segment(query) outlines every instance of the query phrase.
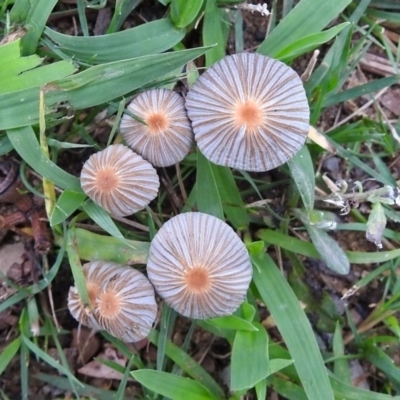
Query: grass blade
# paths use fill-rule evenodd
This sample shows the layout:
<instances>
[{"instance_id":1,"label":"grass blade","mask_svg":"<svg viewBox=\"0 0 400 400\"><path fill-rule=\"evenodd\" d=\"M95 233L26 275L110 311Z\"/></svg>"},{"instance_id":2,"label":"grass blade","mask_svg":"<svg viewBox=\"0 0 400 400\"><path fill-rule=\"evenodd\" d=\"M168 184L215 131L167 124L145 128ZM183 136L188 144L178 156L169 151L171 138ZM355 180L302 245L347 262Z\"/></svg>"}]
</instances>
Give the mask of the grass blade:
<instances>
[{"instance_id":1,"label":"grass blade","mask_svg":"<svg viewBox=\"0 0 400 400\"><path fill-rule=\"evenodd\" d=\"M55 360L42 350L28 338L24 335L21 335L21 342L32 352L38 357L54 368L62 374L68 376L68 378L75 382L78 386L82 386L83 384L69 371L66 368L59 364L59 362Z\"/></svg>"},{"instance_id":2,"label":"grass blade","mask_svg":"<svg viewBox=\"0 0 400 400\"><path fill-rule=\"evenodd\" d=\"M32 169L58 186L65 189L70 189L81 193L81 189L79 179L66 172L55 164L45 155L31 126L27 126L19 128L7 130L8 137L14 148L21 157Z\"/></svg>"},{"instance_id":3,"label":"grass blade","mask_svg":"<svg viewBox=\"0 0 400 400\"><path fill-rule=\"evenodd\" d=\"M79 258L86 260L97 260L99 259L114 262L120 264L125 264L129 265L134 264L146 264L147 260L150 243L142 241L134 241L125 239L122 243L121 239L110 236L97 234L84 229L76 228L75 231L75 236Z\"/></svg>"},{"instance_id":4,"label":"grass blade","mask_svg":"<svg viewBox=\"0 0 400 400\"><path fill-rule=\"evenodd\" d=\"M0 375L3 373L10 362L18 351L20 347L20 339L16 338L4 348L3 348L2 352L0 356Z\"/></svg>"},{"instance_id":5,"label":"grass blade","mask_svg":"<svg viewBox=\"0 0 400 400\"><path fill-rule=\"evenodd\" d=\"M257 236L266 242L280 247L283 249L308 257L319 259L321 258L318 252L313 244L284 234L278 231L267 229L258 231ZM345 253L350 263L358 264L379 263L388 261L400 257L400 249L396 249L391 251L369 252L346 251Z\"/></svg>"},{"instance_id":6,"label":"grass blade","mask_svg":"<svg viewBox=\"0 0 400 400\"><path fill-rule=\"evenodd\" d=\"M298 189L304 205L304 206L309 214L313 210L315 197L315 176L313 164L310 154L308 150L307 146L303 146L299 152L291 159L287 162L290 169L292 177Z\"/></svg>"},{"instance_id":7,"label":"grass blade","mask_svg":"<svg viewBox=\"0 0 400 400\"><path fill-rule=\"evenodd\" d=\"M262 54L272 57L276 57L281 51L297 41L305 37L319 32L333 20L345 7L351 3L351 0L337 0L333 2L322 2L319 0L302 0L277 26L259 47L257 51Z\"/></svg>"},{"instance_id":8,"label":"grass blade","mask_svg":"<svg viewBox=\"0 0 400 400\"><path fill-rule=\"evenodd\" d=\"M215 398L224 398L224 394L222 389L206 371L197 363L184 351L170 341L168 340L165 347L165 352L168 357L173 361L188 375L197 381L202 382L203 385L212 393ZM153 329L150 333L148 339L153 345L157 346L159 338L158 332Z\"/></svg>"},{"instance_id":9,"label":"grass blade","mask_svg":"<svg viewBox=\"0 0 400 400\"><path fill-rule=\"evenodd\" d=\"M187 400L190 392L190 400L204 400L221 399L214 396L208 390L208 389L198 382L192 379L183 377L160 371L142 369L131 373L132 376L140 383L152 391L163 395L173 400Z\"/></svg>"},{"instance_id":10,"label":"grass blade","mask_svg":"<svg viewBox=\"0 0 400 400\"><path fill-rule=\"evenodd\" d=\"M260 323L253 324L258 328L258 331L247 331L237 330L232 349L231 376L231 382L230 389L234 391L252 388L260 381L268 376L270 372L269 367L268 340L268 336L266 330Z\"/></svg>"},{"instance_id":11,"label":"grass blade","mask_svg":"<svg viewBox=\"0 0 400 400\"><path fill-rule=\"evenodd\" d=\"M81 37L65 35L48 28L44 31L45 35L51 39L63 53L79 61L91 64L100 64L161 53L168 50L181 41L184 37L185 31L181 29L175 29L169 19L161 19L119 32L106 35L87 37ZM131 43L135 43L134 47Z\"/></svg>"},{"instance_id":12,"label":"grass blade","mask_svg":"<svg viewBox=\"0 0 400 400\"><path fill-rule=\"evenodd\" d=\"M224 216L223 209L215 175L214 172L213 164L205 158L205 156L198 149L197 154L197 165L196 188L196 198L198 209L201 212L216 216L222 220L224 220Z\"/></svg>"},{"instance_id":13,"label":"grass blade","mask_svg":"<svg viewBox=\"0 0 400 400\"><path fill-rule=\"evenodd\" d=\"M267 305L288 348L299 376L309 400L333 400L334 396L329 381L326 369L311 326L307 318L291 288L280 272L276 265L267 254L261 252L257 254L251 254L253 266L253 276L254 282L261 296L261 300Z\"/></svg>"}]
</instances>

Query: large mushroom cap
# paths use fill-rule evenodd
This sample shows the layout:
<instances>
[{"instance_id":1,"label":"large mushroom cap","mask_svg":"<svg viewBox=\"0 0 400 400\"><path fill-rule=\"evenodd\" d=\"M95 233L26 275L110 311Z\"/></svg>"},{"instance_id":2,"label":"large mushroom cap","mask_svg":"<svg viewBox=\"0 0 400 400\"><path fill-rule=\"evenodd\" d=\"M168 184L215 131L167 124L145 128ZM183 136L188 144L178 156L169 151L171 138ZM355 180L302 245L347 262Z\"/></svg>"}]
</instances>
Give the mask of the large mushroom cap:
<instances>
[{"instance_id":1,"label":"large mushroom cap","mask_svg":"<svg viewBox=\"0 0 400 400\"><path fill-rule=\"evenodd\" d=\"M157 315L157 306L153 287L147 278L140 272L130 267L103 261L93 261L83 266L91 307L84 307L75 286L70 288L68 299L68 307L73 317L83 324L97 330L105 330L119 339L129 342L139 341L148 335Z\"/></svg>"},{"instance_id":2,"label":"large mushroom cap","mask_svg":"<svg viewBox=\"0 0 400 400\"><path fill-rule=\"evenodd\" d=\"M232 314L244 300L252 275L252 270L248 252L240 239L227 224L215 217L202 213L192 212L182 214L174 217L164 224L151 243L147 268L149 278L159 295L173 308L184 316L201 319Z\"/></svg>"},{"instance_id":3,"label":"large mushroom cap","mask_svg":"<svg viewBox=\"0 0 400 400\"><path fill-rule=\"evenodd\" d=\"M186 104L188 115L191 120L197 145L206 158L217 164L250 171L266 171L281 165L296 154L305 142L309 127L309 107L302 83L296 72L281 62L255 53L241 53L226 57L209 68L197 81L187 95Z\"/></svg>"},{"instance_id":4,"label":"large mushroom cap","mask_svg":"<svg viewBox=\"0 0 400 400\"><path fill-rule=\"evenodd\" d=\"M87 160L82 169L81 176L81 185L84 192L96 203L115 216L125 216L130 215L144 208L149 202L155 198L158 192L159 184L159 179L157 173L150 163L146 161L140 156L124 145L118 144L109 146L105 149L94 154Z\"/></svg>"},{"instance_id":5,"label":"large mushroom cap","mask_svg":"<svg viewBox=\"0 0 400 400\"><path fill-rule=\"evenodd\" d=\"M193 141L193 135L189 119L187 117L184 105L184 100L178 93L164 89L153 89L141 93L131 101L127 109L134 115L141 118L147 125L136 120L126 113L121 120L120 129L126 142L130 147L153 165L161 167L169 166L179 162L188 154Z\"/></svg>"}]
</instances>

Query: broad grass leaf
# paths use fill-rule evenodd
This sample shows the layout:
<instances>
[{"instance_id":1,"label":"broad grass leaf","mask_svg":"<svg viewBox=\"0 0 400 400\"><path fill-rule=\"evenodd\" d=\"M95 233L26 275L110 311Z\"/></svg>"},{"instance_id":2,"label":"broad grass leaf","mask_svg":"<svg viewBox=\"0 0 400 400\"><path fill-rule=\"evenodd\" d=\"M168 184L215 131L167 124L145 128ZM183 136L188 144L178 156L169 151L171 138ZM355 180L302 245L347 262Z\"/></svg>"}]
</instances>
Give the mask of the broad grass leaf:
<instances>
[{"instance_id":1,"label":"broad grass leaf","mask_svg":"<svg viewBox=\"0 0 400 400\"><path fill-rule=\"evenodd\" d=\"M2 349L2 351L0 355L0 375L4 372L10 362L18 351L20 347L20 339L16 338L6 346Z\"/></svg>"},{"instance_id":2,"label":"broad grass leaf","mask_svg":"<svg viewBox=\"0 0 400 400\"><path fill-rule=\"evenodd\" d=\"M349 25L349 22L344 22L329 29L325 31L309 35L302 38L289 45L289 46L279 52L275 57L280 60L285 61L291 60L305 53L309 52L313 50L319 46L331 40L342 31L345 27Z\"/></svg>"},{"instance_id":3,"label":"broad grass leaf","mask_svg":"<svg viewBox=\"0 0 400 400\"><path fill-rule=\"evenodd\" d=\"M75 237L79 258L85 260L102 260L114 262L120 264L125 264L129 265L134 264L146 264L148 258L148 254L150 243L143 241L137 241L129 240L121 241L121 239L110 236L102 235L80 228L75 228Z\"/></svg>"},{"instance_id":4,"label":"broad grass leaf","mask_svg":"<svg viewBox=\"0 0 400 400\"><path fill-rule=\"evenodd\" d=\"M309 400L333 400L334 396L328 378L327 372L311 326L293 291L271 258L264 251L257 254L251 254L251 258L253 265L253 281L256 286L262 301L266 304L272 315L294 362L295 367Z\"/></svg>"},{"instance_id":5,"label":"broad grass leaf","mask_svg":"<svg viewBox=\"0 0 400 400\"><path fill-rule=\"evenodd\" d=\"M154 392L173 400L187 400L190 393L190 400L216 400L221 398L215 396L202 384L190 378L187 378L160 371L142 369L137 371L131 372L132 377L148 389Z\"/></svg>"},{"instance_id":6,"label":"broad grass leaf","mask_svg":"<svg viewBox=\"0 0 400 400\"><path fill-rule=\"evenodd\" d=\"M77 192L69 190L65 190L60 196L57 201L54 208L50 218L50 225L54 226L61 223L66 220L69 216L79 208L87 196L81 192Z\"/></svg>"},{"instance_id":7,"label":"broad grass leaf","mask_svg":"<svg viewBox=\"0 0 400 400\"><path fill-rule=\"evenodd\" d=\"M66 35L47 28L45 29L44 34L52 40L63 53L79 61L91 64L101 64L161 53L168 50L181 41L185 34L184 30L175 28L169 19L161 19L156 21L152 21L142 25L115 33L105 35L82 37Z\"/></svg>"},{"instance_id":8,"label":"broad grass leaf","mask_svg":"<svg viewBox=\"0 0 400 400\"><path fill-rule=\"evenodd\" d=\"M254 324L234 315L220 317L209 319L208 318L207 323L214 326L225 329L239 330L250 331L256 331L259 329Z\"/></svg>"},{"instance_id":9,"label":"broad grass leaf","mask_svg":"<svg viewBox=\"0 0 400 400\"><path fill-rule=\"evenodd\" d=\"M126 240L110 216L109 213L89 199L83 204L83 208L90 218L98 224L102 228L108 233L115 238L118 239L128 246L130 246L129 242Z\"/></svg>"},{"instance_id":10,"label":"broad grass leaf","mask_svg":"<svg viewBox=\"0 0 400 400\"><path fill-rule=\"evenodd\" d=\"M82 109L113 101L117 98L138 89L174 72L177 68L182 67L190 61L204 53L209 49L204 47L190 50L177 51L156 55L152 55L94 66L84 71L67 78L60 79L52 82L45 87L45 114L55 114L58 104L66 101L68 107L72 107L76 109ZM35 87L10 94L0 94L0 130L16 128L39 123L39 103L40 87Z\"/></svg>"},{"instance_id":11,"label":"broad grass leaf","mask_svg":"<svg viewBox=\"0 0 400 400\"><path fill-rule=\"evenodd\" d=\"M82 192L79 179L68 173L55 164L45 155L31 126L27 126L19 128L7 130L8 138L16 151L27 164L34 170L42 176L61 188L68 189L78 192Z\"/></svg>"},{"instance_id":12,"label":"broad grass leaf","mask_svg":"<svg viewBox=\"0 0 400 400\"><path fill-rule=\"evenodd\" d=\"M315 194L315 176L314 169L311 157L309 152L307 146L303 146L297 154L293 158L288 161L288 165L290 169L292 177L298 189L300 194L303 201L304 206L309 213L311 212L314 206Z\"/></svg>"},{"instance_id":13,"label":"broad grass leaf","mask_svg":"<svg viewBox=\"0 0 400 400\"><path fill-rule=\"evenodd\" d=\"M317 33L323 30L333 19L337 18L338 14L347 6L351 3L351 0L338 0L326 2L322 2L319 0L302 0L297 4L287 16L283 19L258 48L257 52L274 58L287 47L307 36Z\"/></svg>"},{"instance_id":14,"label":"broad grass leaf","mask_svg":"<svg viewBox=\"0 0 400 400\"><path fill-rule=\"evenodd\" d=\"M217 7L216 0L206 0L203 27L202 32L203 44L206 46L216 45L211 50L206 53L206 66L209 67L221 59L225 56L225 47L229 31L227 18L225 10Z\"/></svg>"},{"instance_id":15,"label":"broad grass leaf","mask_svg":"<svg viewBox=\"0 0 400 400\"><path fill-rule=\"evenodd\" d=\"M331 106L339 103L343 103L349 100L381 90L389 86L394 85L398 83L400 79L400 75L394 75L388 77L377 79L373 81L342 91L338 93L333 93L329 94L324 98L323 103L323 107Z\"/></svg>"},{"instance_id":16,"label":"broad grass leaf","mask_svg":"<svg viewBox=\"0 0 400 400\"><path fill-rule=\"evenodd\" d=\"M394 396L363 389L350 385L344 383L339 381L335 377L331 375L330 377L330 381L336 397L336 399L357 400L400 400L400 396Z\"/></svg>"},{"instance_id":17,"label":"broad grass leaf","mask_svg":"<svg viewBox=\"0 0 400 400\"><path fill-rule=\"evenodd\" d=\"M237 186L231 169L226 167L215 165L211 163L210 164L215 177L217 186L220 196L224 212L231 224L237 229L245 229L249 224L249 218L241 196Z\"/></svg>"},{"instance_id":18,"label":"broad grass leaf","mask_svg":"<svg viewBox=\"0 0 400 400\"><path fill-rule=\"evenodd\" d=\"M49 17L54 7L58 1L56 0L37 0L33 2L29 0L25 6L27 8L18 16L11 11L11 22L17 23L16 18L20 19L24 13L23 26L27 28L27 32L22 39L22 51L23 55L28 55L36 53L39 41ZM20 0L20 2L16 1L15 3L22 3Z\"/></svg>"},{"instance_id":19,"label":"broad grass leaf","mask_svg":"<svg viewBox=\"0 0 400 400\"><path fill-rule=\"evenodd\" d=\"M48 91L45 98L46 104L53 104L61 102L69 102L72 107L79 109L86 108L102 104L115 99L139 88L168 74L185 65L190 61L205 53L211 47L203 47L188 50L176 51L155 55L151 55L118 61L105 64L97 65L75 75L53 82L47 89Z\"/></svg>"},{"instance_id":20,"label":"broad grass leaf","mask_svg":"<svg viewBox=\"0 0 400 400\"><path fill-rule=\"evenodd\" d=\"M116 32L120 29L126 19L136 6L140 4L142 0L121 0L115 3L114 12L112 19L107 30L107 34Z\"/></svg>"},{"instance_id":21,"label":"broad grass leaf","mask_svg":"<svg viewBox=\"0 0 400 400\"><path fill-rule=\"evenodd\" d=\"M198 149L197 154L197 164L196 187L196 202L199 211L212 215L224 220L224 214L220 195L216 178L214 171L213 165Z\"/></svg>"},{"instance_id":22,"label":"broad grass leaf","mask_svg":"<svg viewBox=\"0 0 400 400\"><path fill-rule=\"evenodd\" d=\"M276 245L284 249L304 256L318 259L322 259L314 244L289 236L278 231L267 229L258 231L257 236L270 244ZM345 251L349 263L360 264L380 263L395 259L400 256L400 249L390 250L392 251L368 252Z\"/></svg>"},{"instance_id":23,"label":"broad grass leaf","mask_svg":"<svg viewBox=\"0 0 400 400\"><path fill-rule=\"evenodd\" d=\"M234 391L252 388L259 382L270 374L269 367L268 340L268 336L264 327L258 323L254 323L254 326L258 328L258 331L249 331L237 330L232 349L231 374L231 380L230 389Z\"/></svg>"},{"instance_id":24,"label":"broad grass leaf","mask_svg":"<svg viewBox=\"0 0 400 400\"><path fill-rule=\"evenodd\" d=\"M345 358L345 349L343 341L342 333L342 329L339 321L337 321L333 338L333 355L335 358L333 365L335 377L344 383L351 385L351 373L349 364L349 360Z\"/></svg>"},{"instance_id":25,"label":"broad grass leaf","mask_svg":"<svg viewBox=\"0 0 400 400\"><path fill-rule=\"evenodd\" d=\"M197 381L200 382L213 394L213 398L220 399L224 398L224 393L221 388L207 372L184 351L169 340L165 344L165 351L166 355L188 375ZM150 333L148 338L151 343L156 346L158 345L159 337L158 332L153 329ZM186 400L187 400L187 393L186 395Z\"/></svg>"},{"instance_id":26,"label":"broad grass leaf","mask_svg":"<svg viewBox=\"0 0 400 400\"><path fill-rule=\"evenodd\" d=\"M170 15L172 21L177 28L183 28L187 26L193 22L199 13L201 9L203 4L203 0L193 0L189 1L185 0L172 0L170 8L171 12Z\"/></svg>"}]
</instances>

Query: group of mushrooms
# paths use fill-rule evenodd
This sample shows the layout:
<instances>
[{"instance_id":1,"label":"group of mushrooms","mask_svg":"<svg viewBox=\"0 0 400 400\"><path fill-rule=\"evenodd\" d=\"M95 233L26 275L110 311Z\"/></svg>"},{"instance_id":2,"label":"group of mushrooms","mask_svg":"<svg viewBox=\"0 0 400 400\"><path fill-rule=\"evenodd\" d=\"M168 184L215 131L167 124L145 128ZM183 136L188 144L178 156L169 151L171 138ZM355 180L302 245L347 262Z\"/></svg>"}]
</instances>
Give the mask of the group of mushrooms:
<instances>
[{"instance_id":1,"label":"group of mushrooms","mask_svg":"<svg viewBox=\"0 0 400 400\"><path fill-rule=\"evenodd\" d=\"M121 121L120 131L128 146L116 144L92 155L84 165L81 174L81 186L87 196L114 216L128 216L142 209L157 196L159 181L157 173L153 166L164 167L180 162L190 151L194 138L200 151L213 163L234 168L257 172L269 170L283 164L304 145L309 128L309 107L302 83L296 72L281 62L255 53L241 53L226 57L203 73L189 91L185 100L175 92L164 89L153 89L141 93L133 99ZM230 226L216 217L198 212L189 212L173 217L162 226L151 242L147 267L147 278L134 268L97 260L84 265L83 269L91 306L84 306L75 287L70 288L68 303L72 315L81 323L97 330L105 330L123 341L134 342L147 336L156 318L157 308L154 290L171 307L184 316L203 319L232 314L244 300L252 277L252 268L246 247Z\"/></svg>"}]
</instances>

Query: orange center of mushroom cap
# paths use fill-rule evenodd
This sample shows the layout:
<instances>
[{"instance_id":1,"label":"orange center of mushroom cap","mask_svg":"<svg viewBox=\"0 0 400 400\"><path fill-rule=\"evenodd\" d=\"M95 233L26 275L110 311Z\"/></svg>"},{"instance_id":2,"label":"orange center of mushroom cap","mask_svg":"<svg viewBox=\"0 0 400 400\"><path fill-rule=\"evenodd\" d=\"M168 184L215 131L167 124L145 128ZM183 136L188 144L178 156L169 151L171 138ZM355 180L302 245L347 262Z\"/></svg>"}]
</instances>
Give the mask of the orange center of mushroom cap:
<instances>
[{"instance_id":1,"label":"orange center of mushroom cap","mask_svg":"<svg viewBox=\"0 0 400 400\"><path fill-rule=\"evenodd\" d=\"M110 192L114 190L118 187L119 183L119 179L114 169L112 168L105 168L97 172L96 179L96 185L98 189L102 192Z\"/></svg>"},{"instance_id":2,"label":"orange center of mushroom cap","mask_svg":"<svg viewBox=\"0 0 400 400\"><path fill-rule=\"evenodd\" d=\"M108 292L104 292L99 295L97 304L100 315L104 318L109 319L116 317L120 311L121 306L121 302L116 292L110 291Z\"/></svg>"},{"instance_id":3,"label":"orange center of mushroom cap","mask_svg":"<svg viewBox=\"0 0 400 400\"><path fill-rule=\"evenodd\" d=\"M263 115L261 110L259 106L255 102L251 101L245 101L247 102L237 104L235 112L236 124L240 127L244 124L251 131L255 130L259 126L261 125L263 119Z\"/></svg>"},{"instance_id":4,"label":"orange center of mushroom cap","mask_svg":"<svg viewBox=\"0 0 400 400\"><path fill-rule=\"evenodd\" d=\"M169 126L168 119L163 113L159 112L151 114L147 117L145 122L147 123L149 131L154 134L158 134L164 132L168 127Z\"/></svg>"},{"instance_id":5,"label":"orange center of mushroom cap","mask_svg":"<svg viewBox=\"0 0 400 400\"><path fill-rule=\"evenodd\" d=\"M188 290L193 293L203 293L209 290L211 286L211 279L209 273L207 269L202 267L194 267L187 270L184 276L184 281Z\"/></svg>"}]
</instances>

